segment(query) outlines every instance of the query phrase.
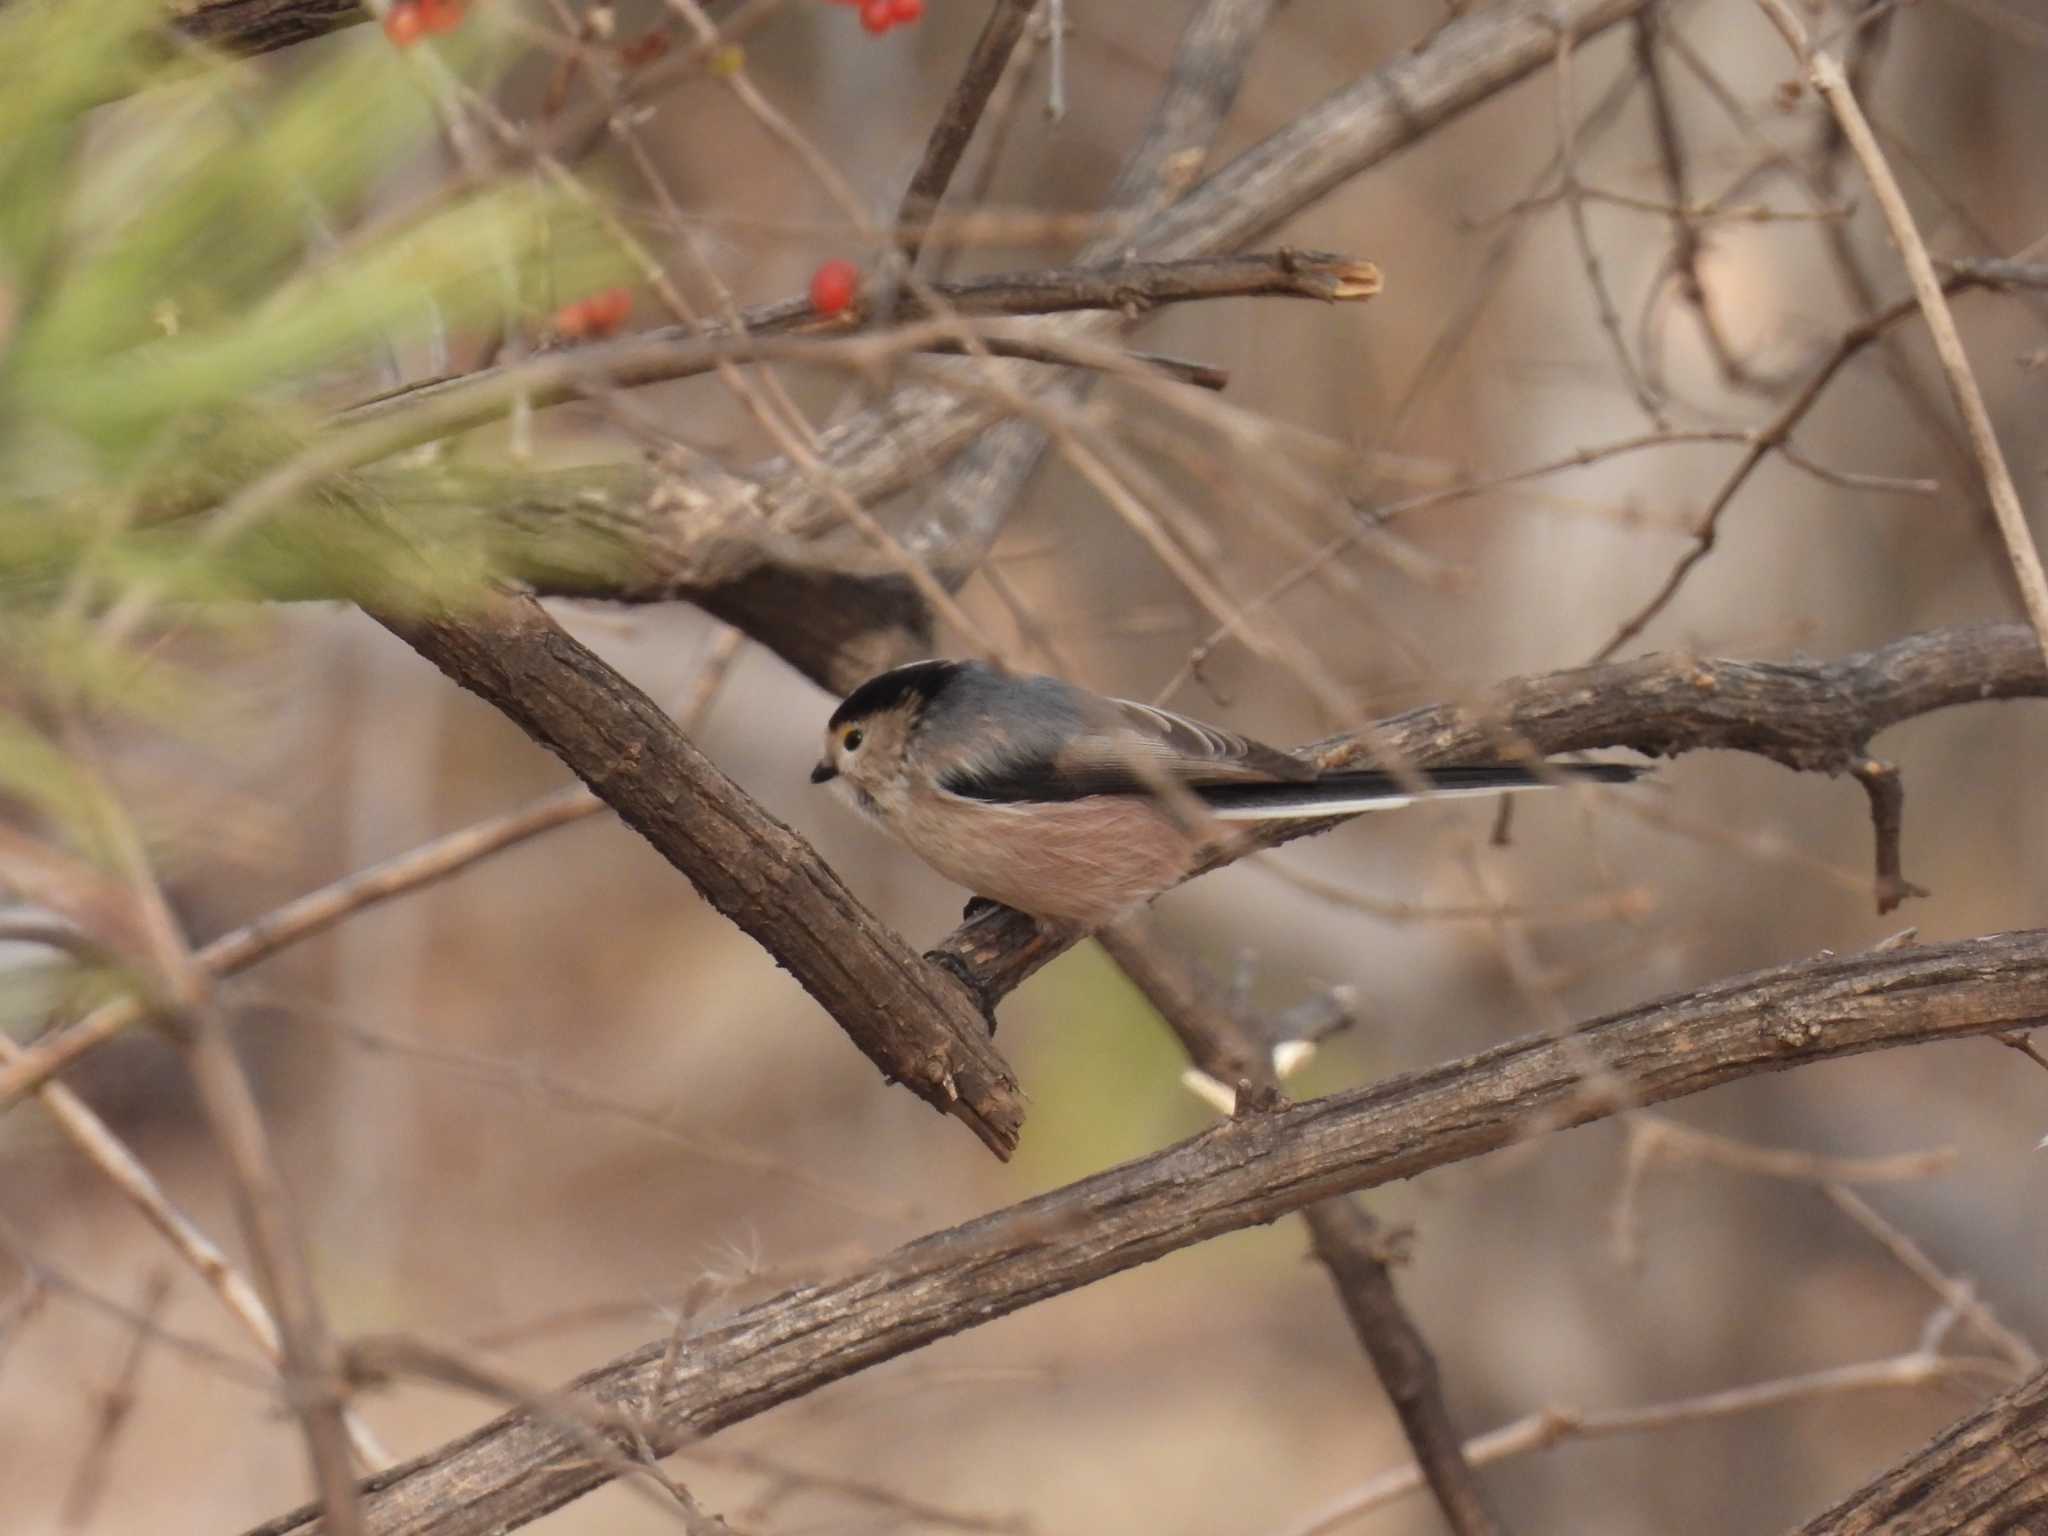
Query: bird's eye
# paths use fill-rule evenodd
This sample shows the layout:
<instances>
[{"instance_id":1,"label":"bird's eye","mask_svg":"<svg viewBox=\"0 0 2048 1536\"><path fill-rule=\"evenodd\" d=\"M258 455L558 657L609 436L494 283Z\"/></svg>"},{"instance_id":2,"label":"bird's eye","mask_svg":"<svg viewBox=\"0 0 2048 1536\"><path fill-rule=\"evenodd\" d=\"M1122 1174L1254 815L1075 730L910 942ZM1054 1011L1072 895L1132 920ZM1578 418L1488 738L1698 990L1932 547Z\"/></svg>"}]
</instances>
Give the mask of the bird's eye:
<instances>
[{"instance_id":1,"label":"bird's eye","mask_svg":"<svg viewBox=\"0 0 2048 1536\"><path fill-rule=\"evenodd\" d=\"M864 733L858 728L853 728L846 731L842 738L842 746L845 751L851 752L860 748L864 739Z\"/></svg>"}]
</instances>

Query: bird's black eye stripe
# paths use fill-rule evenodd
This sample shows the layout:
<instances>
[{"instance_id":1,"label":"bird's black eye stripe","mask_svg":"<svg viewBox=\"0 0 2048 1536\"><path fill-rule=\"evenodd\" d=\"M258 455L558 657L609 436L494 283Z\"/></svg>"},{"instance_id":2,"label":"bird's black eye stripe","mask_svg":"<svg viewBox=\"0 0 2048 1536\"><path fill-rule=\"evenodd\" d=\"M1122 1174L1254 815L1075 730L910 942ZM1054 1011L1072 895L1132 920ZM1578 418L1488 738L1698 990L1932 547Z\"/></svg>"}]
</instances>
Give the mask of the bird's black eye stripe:
<instances>
[{"instance_id":1,"label":"bird's black eye stripe","mask_svg":"<svg viewBox=\"0 0 2048 1536\"><path fill-rule=\"evenodd\" d=\"M842 745L845 751L855 751L863 744L864 734L859 728L853 728L846 731L842 738Z\"/></svg>"}]
</instances>

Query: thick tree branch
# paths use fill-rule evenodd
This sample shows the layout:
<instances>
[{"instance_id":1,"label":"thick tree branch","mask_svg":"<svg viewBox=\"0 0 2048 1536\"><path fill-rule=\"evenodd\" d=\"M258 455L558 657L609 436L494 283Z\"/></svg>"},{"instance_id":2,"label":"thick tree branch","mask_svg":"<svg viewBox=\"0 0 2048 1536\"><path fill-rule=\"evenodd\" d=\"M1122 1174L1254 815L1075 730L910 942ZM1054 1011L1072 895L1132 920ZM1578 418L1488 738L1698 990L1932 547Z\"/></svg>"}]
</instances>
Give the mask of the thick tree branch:
<instances>
[{"instance_id":1,"label":"thick tree branch","mask_svg":"<svg viewBox=\"0 0 2048 1536\"><path fill-rule=\"evenodd\" d=\"M2011 1536L2039 1529L2048 1518L2048 1372L2043 1372L1957 1422L1931 1443L1837 1505L1799 1528L1798 1536Z\"/></svg>"},{"instance_id":2,"label":"thick tree branch","mask_svg":"<svg viewBox=\"0 0 2048 1536\"><path fill-rule=\"evenodd\" d=\"M628 823L687 876L708 901L762 944L825 1007L884 1074L968 1125L1000 1157L1014 1149L1023 1115L1022 1091L990 1040L987 1021L952 977L920 958L863 908L802 838L768 814L703 756L657 704L561 629L530 599L498 598L458 614L420 607L382 621L460 684L485 699L558 756Z\"/></svg>"},{"instance_id":3,"label":"thick tree branch","mask_svg":"<svg viewBox=\"0 0 2048 1536\"><path fill-rule=\"evenodd\" d=\"M1431 768L1484 760L1520 749L1539 755L1628 747L1656 757L1707 749L1747 751L1800 771L1847 773L1867 760L1870 738L1902 721L1967 702L2048 696L2048 673L2030 629L2019 624L1938 629L1832 662L1754 663L1660 655L1512 680L1470 706L1435 705L1392 717L1357 735L1334 737L1305 750L1324 768L1370 765L1377 745L1389 763ZM963 925L935 952L975 984L989 1008L1070 943L1009 909L996 908ZM1296 823L1272 828L1240 850L1271 845L1330 825Z\"/></svg>"},{"instance_id":4,"label":"thick tree branch","mask_svg":"<svg viewBox=\"0 0 2048 1536\"><path fill-rule=\"evenodd\" d=\"M1404 1178L1543 1134L1766 1072L1877 1049L1976 1036L2038 1023L2048 1012L2048 931L2026 931L1937 946L1818 960L1732 979L1604 1018L1560 1038L1542 1035L1359 1090L1241 1117L1164 1151L909 1244L854 1275L785 1293L698 1335L674 1358L665 1338L590 1372L572 1384L603 1412L643 1415L648 1442L659 1454L890 1358L1209 1238L1270 1220L1318 1200ZM364 1485L365 1527L380 1536L469 1536L515 1529L606 1482L613 1475L553 1424L520 1410ZM302 1511L261 1527L261 1536L317 1529L317 1511ZM1587 1092L1588 1072L1600 1074L1602 1091Z\"/></svg>"}]
</instances>

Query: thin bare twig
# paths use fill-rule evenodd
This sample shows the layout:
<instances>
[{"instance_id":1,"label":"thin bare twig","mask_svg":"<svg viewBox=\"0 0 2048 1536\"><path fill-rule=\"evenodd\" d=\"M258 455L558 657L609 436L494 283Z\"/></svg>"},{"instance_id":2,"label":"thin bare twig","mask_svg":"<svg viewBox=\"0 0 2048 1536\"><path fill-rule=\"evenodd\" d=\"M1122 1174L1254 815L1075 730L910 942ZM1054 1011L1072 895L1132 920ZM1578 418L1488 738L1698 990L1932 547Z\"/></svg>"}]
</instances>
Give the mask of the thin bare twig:
<instances>
[{"instance_id":1,"label":"thin bare twig","mask_svg":"<svg viewBox=\"0 0 2048 1536\"><path fill-rule=\"evenodd\" d=\"M1106 214L1079 254L1083 263L1129 257L1133 224L1179 195L1209 152L1244 79L1256 42L1273 11L1272 0L1205 0L1183 26L1167 83L1141 141L1126 161L1108 197ZM1049 447L1051 435L1041 423L1012 420L999 422L945 466L905 536L912 548L930 551L947 587L958 590L980 567ZM1074 409L1090 398L1093 377L1076 371L1052 380L1041 399L1060 409ZM1063 45L1063 11L1047 10L1056 50ZM1135 318L1137 306L1121 306Z\"/></svg>"},{"instance_id":2,"label":"thin bare twig","mask_svg":"<svg viewBox=\"0 0 2048 1536\"><path fill-rule=\"evenodd\" d=\"M1396 1292L1384 1240L1368 1213L1350 1196L1310 1204L1303 1212L1316 1256L1328 1272L1346 1312L1455 1536L1499 1536L1504 1528L1489 1507L1461 1453L1459 1438L1444 1398L1435 1356ZM1236 1089L1235 1113L1257 1112L1250 1105L1273 1102L1280 1080L1270 1043L1249 1027L1241 1015L1207 1001L1216 994L1190 966L1130 920L1097 935L1103 948L1160 1012L1201 1074Z\"/></svg>"},{"instance_id":3,"label":"thin bare twig","mask_svg":"<svg viewBox=\"0 0 2048 1536\"><path fill-rule=\"evenodd\" d=\"M907 1219L907 1206L889 1201L879 1192L817 1174L798 1162L745 1146L699 1129L683 1129L676 1111L656 1112L622 1100L529 1061L511 1060L404 1036L337 1018L333 1025L352 1044L369 1053L386 1055L431 1066L536 1102L555 1104L569 1111L625 1125L665 1141L707 1161L781 1181L791 1189L843 1209L898 1220Z\"/></svg>"},{"instance_id":4,"label":"thin bare twig","mask_svg":"<svg viewBox=\"0 0 2048 1536\"><path fill-rule=\"evenodd\" d=\"M1888 1251L1899 1264L1928 1287L1950 1311L1973 1327L2022 1373L2030 1374L2042 1368L2041 1355L2028 1340L1999 1320L1969 1282L1946 1273L1911 1237L1881 1215L1845 1183L1829 1183L1824 1188L1829 1200Z\"/></svg>"},{"instance_id":5,"label":"thin bare twig","mask_svg":"<svg viewBox=\"0 0 2048 1536\"><path fill-rule=\"evenodd\" d=\"M2009 1374L2002 1361L1916 1352L1627 1409L1545 1408L1467 1441L1462 1449L1473 1465L1488 1465L1576 1440L1660 1432L1674 1427L1763 1411L1791 1404L1869 1391L1924 1388L1966 1379L2003 1379ZM1323 1536L1358 1517L1426 1487L1421 1469L1412 1463L1380 1475L1339 1496L1299 1523L1285 1528L1285 1536Z\"/></svg>"},{"instance_id":6,"label":"thin bare twig","mask_svg":"<svg viewBox=\"0 0 2048 1536\"><path fill-rule=\"evenodd\" d=\"M1558 26L1555 59L1557 80L1555 108L1562 179L1561 191L1580 258L1602 330L1607 336L1620 372L1636 402L1657 430L1669 426L1661 399L1640 372L1630 353L1585 213L1585 199L1579 176L1575 139L1578 111L1574 88L1574 51L1577 40L1568 26Z\"/></svg>"},{"instance_id":7,"label":"thin bare twig","mask_svg":"<svg viewBox=\"0 0 2048 1536\"><path fill-rule=\"evenodd\" d=\"M358 1536L361 1520L339 1362L287 1192L269 1146L269 1139L251 1084L237 1059L211 995L211 978L195 963L128 811L97 769L91 741L69 721L69 747L101 839L126 886L138 945L126 958L145 967L151 1013L180 1051L219 1153L259 1287L276 1322L285 1400L300 1424L330 1536Z\"/></svg>"},{"instance_id":8,"label":"thin bare twig","mask_svg":"<svg viewBox=\"0 0 2048 1536\"><path fill-rule=\"evenodd\" d=\"M1917 312L1911 299L1901 301L1848 328L1825 358L1764 427L1754 431L1749 446L1721 484L1699 519L1692 546L1680 557L1653 596L1625 620L1591 658L1597 662L1612 658L1646 629L1672 603L1696 567L1714 551L1723 516L1754 471L1772 451L1787 442L1795 428L1816 405L1830 383L1848 362L1897 324Z\"/></svg>"},{"instance_id":9,"label":"thin bare twig","mask_svg":"<svg viewBox=\"0 0 2048 1536\"><path fill-rule=\"evenodd\" d=\"M734 1467L762 1477L779 1497L802 1491L825 1494L888 1514L893 1526L898 1522L997 1536L1031 1536L1031 1522L1020 1516L989 1516L951 1508L858 1478L803 1469L759 1452L730 1448L716 1442L708 1446L687 1446L681 1454L706 1465ZM764 1506L770 1502L764 1497L754 1502Z\"/></svg>"},{"instance_id":10,"label":"thin bare twig","mask_svg":"<svg viewBox=\"0 0 2048 1536\"><path fill-rule=\"evenodd\" d=\"M257 1291L223 1250L169 1198L147 1166L77 1094L59 1082L43 1081L34 1089L58 1126L88 1160L104 1174L217 1297L275 1368L283 1369L280 1334L272 1314ZM374 1470L389 1464L391 1458L353 1410L344 1412L350 1441L363 1464ZM0 1065L12 1067L22 1062L29 1052L0 1035Z\"/></svg>"},{"instance_id":11,"label":"thin bare twig","mask_svg":"<svg viewBox=\"0 0 2048 1536\"><path fill-rule=\"evenodd\" d=\"M991 12L927 142L924 154L906 189L896 221L900 251L906 264L915 266L921 249L921 230L935 214L987 106L1031 17L1034 0L994 0Z\"/></svg>"},{"instance_id":12,"label":"thin bare twig","mask_svg":"<svg viewBox=\"0 0 2048 1536\"><path fill-rule=\"evenodd\" d=\"M1693 313L1702 338L1723 380L1734 389L1757 389L1761 384L1727 340L1700 269L1705 245L1700 230L1702 214L1692 206L1685 149L1665 76L1661 39L1666 12L1654 6L1638 14L1633 24L1635 58L1650 107L1667 197L1672 240L1669 266L1680 298ZM1646 339L1646 374L1653 388L1658 386L1653 352Z\"/></svg>"},{"instance_id":13,"label":"thin bare twig","mask_svg":"<svg viewBox=\"0 0 2048 1536\"><path fill-rule=\"evenodd\" d=\"M353 915L455 875L482 860L550 830L583 819L606 807L579 783L541 797L520 808L469 825L301 896L204 945L192 955L194 963L216 979L239 973L291 945L323 933ZM103 1005L80 1022L10 1055L0 1050L0 1108L36 1088L144 1018L142 1001L125 997ZM681 729L693 732L716 696L745 641L735 630L722 630L677 718Z\"/></svg>"},{"instance_id":14,"label":"thin bare twig","mask_svg":"<svg viewBox=\"0 0 2048 1536\"><path fill-rule=\"evenodd\" d=\"M2014 483L1937 274L1902 191L1864 115L1838 58L1812 47L1804 24L1783 0L1757 0L1807 71L1808 78L1829 106L1872 187L1910 281L1916 303L1925 320L1957 410L1962 417L2000 529L2029 620L2048 657L2048 582Z\"/></svg>"},{"instance_id":15,"label":"thin bare twig","mask_svg":"<svg viewBox=\"0 0 2048 1536\"><path fill-rule=\"evenodd\" d=\"M58 1515L58 1528L70 1534L88 1528L106 1487L115 1445L135 1406L140 1375L151 1340L152 1326L171 1293L169 1272L157 1268L149 1272L137 1310L141 1322L133 1331L114 1378L99 1395L93 1436L63 1496Z\"/></svg>"},{"instance_id":16,"label":"thin bare twig","mask_svg":"<svg viewBox=\"0 0 2048 1536\"><path fill-rule=\"evenodd\" d=\"M1641 1254L1639 1199L1646 1177L1655 1165L1707 1164L1750 1176L1821 1184L1893 1183L1929 1178L1953 1166L1957 1153L1949 1146L1919 1152L1867 1157L1830 1156L1797 1149L1760 1146L1700 1130L1660 1115L1640 1111L1627 1118L1622 1178L1612 1209L1610 1228L1615 1257L1620 1264L1633 1269Z\"/></svg>"}]
</instances>

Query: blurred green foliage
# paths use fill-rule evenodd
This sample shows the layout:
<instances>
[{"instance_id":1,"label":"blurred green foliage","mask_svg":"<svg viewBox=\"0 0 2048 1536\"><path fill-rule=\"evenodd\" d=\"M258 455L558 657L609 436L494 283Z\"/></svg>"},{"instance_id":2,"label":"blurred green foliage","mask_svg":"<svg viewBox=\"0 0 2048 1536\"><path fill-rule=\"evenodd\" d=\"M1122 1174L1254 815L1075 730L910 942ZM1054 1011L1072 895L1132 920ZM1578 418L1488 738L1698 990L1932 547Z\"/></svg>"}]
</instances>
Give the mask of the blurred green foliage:
<instances>
[{"instance_id":1,"label":"blurred green foliage","mask_svg":"<svg viewBox=\"0 0 2048 1536\"><path fill-rule=\"evenodd\" d=\"M285 60L239 61L207 55L172 35L159 0L108 0L87 10L46 0L0 4L0 305L0 806L31 811L45 832L89 851L91 802L61 726L81 718L204 737L209 715L184 657L261 633L260 597L364 592L376 569L373 509L407 505L411 478L429 486L442 472L418 452L368 468L323 426L340 406L457 358L477 358L499 334L536 335L553 305L631 270L595 217L491 138L480 106L513 53L481 10L428 61L366 27ZM433 539L435 582L475 583L489 573L482 540ZM501 154L488 176L442 149L442 115L468 112L477 139Z\"/></svg>"}]
</instances>

